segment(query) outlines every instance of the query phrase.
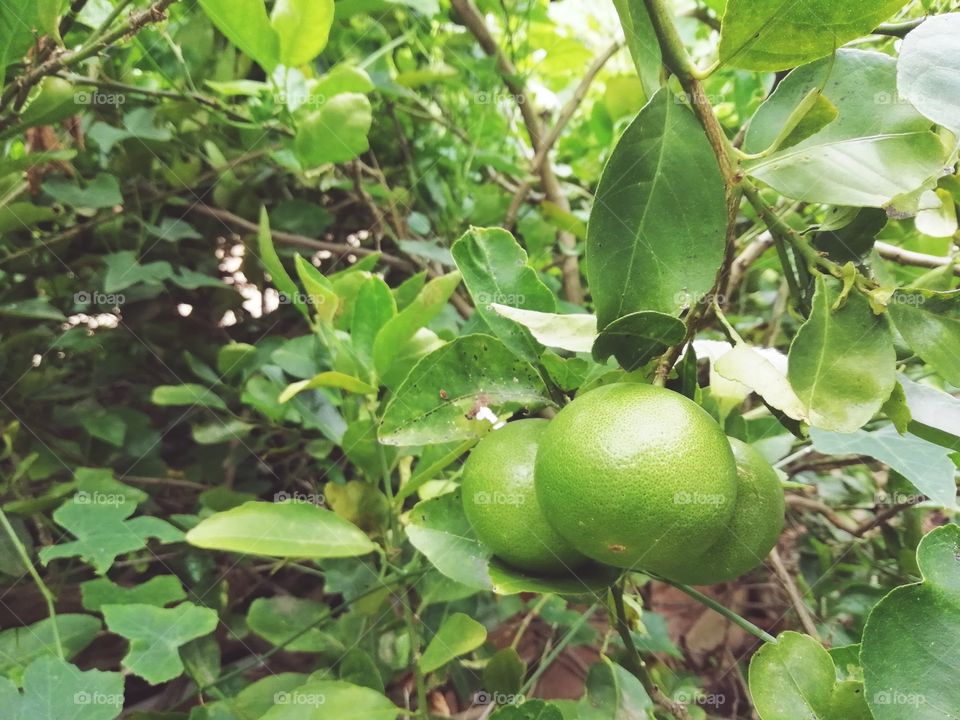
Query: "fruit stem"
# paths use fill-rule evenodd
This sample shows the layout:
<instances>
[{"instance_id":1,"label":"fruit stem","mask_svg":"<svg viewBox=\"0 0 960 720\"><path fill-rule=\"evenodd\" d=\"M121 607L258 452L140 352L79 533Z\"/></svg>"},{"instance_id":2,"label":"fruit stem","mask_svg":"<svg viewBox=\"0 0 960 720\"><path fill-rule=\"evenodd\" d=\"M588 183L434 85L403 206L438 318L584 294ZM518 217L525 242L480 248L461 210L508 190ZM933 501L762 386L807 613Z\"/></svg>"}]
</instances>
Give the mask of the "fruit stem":
<instances>
[{"instance_id":1,"label":"fruit stem","mask_svg":"<svg viewBox=\"0 0 960 720\"><path fill-rule=\"evenodd\" d=\"M664 578L653 576L659 581L672 586L725 617L739 627L762 641L773 644L777 644L777 640L768 633L715 600L687 585L674 582Z\"/></svg>"},{"instance_id":2,"label":"fruit stem","mask_svg":"<svg viewBox=\"0 0 960 720\"><path fill-rule=\"evenodd\" d=\"M666 710L678 720L691 720L685 705L666 696L657 685L647 670L634 642L626 615L623 597L625 583L622 580L611 587L611 591L616 615L615 620L616 627L627 651L626 669L639 680L654 703Z\"/></svg>"}]
</instances>

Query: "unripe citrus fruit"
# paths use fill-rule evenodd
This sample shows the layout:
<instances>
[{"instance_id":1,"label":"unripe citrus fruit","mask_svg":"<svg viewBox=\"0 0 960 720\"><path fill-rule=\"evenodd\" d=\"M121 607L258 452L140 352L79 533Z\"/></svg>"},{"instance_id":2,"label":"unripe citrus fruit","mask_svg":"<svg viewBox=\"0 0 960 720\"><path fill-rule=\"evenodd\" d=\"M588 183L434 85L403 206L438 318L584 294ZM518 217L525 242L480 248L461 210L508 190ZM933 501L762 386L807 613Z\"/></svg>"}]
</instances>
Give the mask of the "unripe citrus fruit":
<instances>
[{"instance_id":1,"label":"unripe citrus fruit","mask_svg":"<svg viewBox=\"0 0 960 720\"><path fill-rule=\"evenodd\" d=\"M540 419L527 419L509 423L481 440L471 452L464 466L461 489L465 513L477 536L496 556L517 568L543 574L555 573L576 568L587 560L551 527L539 505L534 487L534 464L541 436L548 426L548 421Z\"/></svg>"},{"instance_id":2,"label":"unripe citrus fruit","mask_svg":"<svg viewBox=\"0 0 960 720\"><path fill-rule=\"evenodd\" d=\"M728 439L713 418L694 402L677 393L650 385L620 383L600 387L576 398L551 421L541 440L535 470L537 497L552 526L582 554L613 566L657 571L671 566L679 556L703 554L716 540L731 517L737 494L736 466Z\"/></svg>"},{"instance_id":3,"label":"unripe citrus fruit","mask_svg":"<svg viewBox=\"0 0 960 720\"><path fill-rule=\"evenodd\" d=\"M682 557L674 567L661 573L669 579L688 584L714 584L732 580L762 563L776 542L784 526L784 497L779 478L776 472L757 450L742 441L732 438L730 442L736 459L738 478L738 488L733 517L716 542L700 558Z\"/></svg>"}]
</instances>

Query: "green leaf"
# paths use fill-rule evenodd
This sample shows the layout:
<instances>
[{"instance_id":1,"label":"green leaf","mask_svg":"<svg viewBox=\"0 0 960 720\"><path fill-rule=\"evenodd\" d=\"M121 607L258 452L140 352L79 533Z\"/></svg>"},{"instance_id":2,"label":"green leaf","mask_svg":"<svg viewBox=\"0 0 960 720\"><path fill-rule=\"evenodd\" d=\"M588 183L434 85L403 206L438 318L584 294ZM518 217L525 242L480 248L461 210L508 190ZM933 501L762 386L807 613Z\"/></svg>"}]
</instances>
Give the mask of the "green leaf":
<instances>
[{"instance_id":1,"label":"green leaf","mask_svg":"<svg viewBox=\"0 0 960 720\"><path fill-rule=\"evenodd\" d=\"M374 341L372 354L375 367L379 375L383 376L393 362L398 350L411 340L419 329L427 325L440 313L461 280L460 272L452 272L430 281L404 309L382 326Z\"/></svg>"},{"instance_id":2,"label":"green leaf","mask_svg":"<svg viewBox=\"0 0 960 720\"><path fill-rule=\"evenodd\" d=\"M651 97L661 88L661 73L662 61L659 41L651 23L650 18L643 0L614 0L614 5L618 13L628 47L633 58L646 97Z\"/></svg>"},{"instance_id":3,"label":"green leaf","mask_svg":"<svg viewBox=\"0 0 960 720\"><path fill-rule=\"evenodd\" d=\"M395 720L402 711L382 694L368 688L340 681L324 680L312 680L292 690L275 694L275 705L262 716L259 720L326 720L330 718L373 720Z\"/></svg>"},{"instance_id":4,"label":"green leaf","mask_svg":"<svg viewBox=\"0 0 960 720\"><path fill-rule=\"evenodd\" d=\"M63 178L53 178L43 183L43 190L55 200L71 207L92 210L107 208L123 204L123 200L116 177L105 173L99 173L83 187L74 182Z\"/></svg>"},{"instance_id":5,"label":"green leaf","mask_svg":"<svg viewBox=\"0 0 960 720\"><path fill-rule=\"evenodd\" d=\"M186 594L179 579L172 575L162 575L153 577L143 583L129 587L120 586L105 578L99 578L82 583L80 587L83 607L92 612L99 612L103 605L144 604L162 607L173 602L186 599Z\"/></svg>"},{"instance_id":6,"label":"green leaf","mask_svg":"<svg viewBox=\"0 0 960 720\"><path fill-rule=\"evenodd\" d=\"M321 53L327 44L331 27L334 17L334 0L278 0L272 10L270 22L279 39L279 61L289 67L296 67L308 63Z\"/></svg>"},{"instance_id":7,"label":"green leaf","mask_svg":"<svg viewBox=\"0 0 960 720\"><path fill-rule=\"evenodd\" d=\"M807 720L870 720L870 715L863 701L862 687L859 683L837 682L837 671L830 654L812 637L787 630L777 638L777 644L764 644L751 660L749 670L749 686L755 707L762 720L796 720L801 717Z\"/></svg>"},{"instance_id":8,"label":"green leaf","mask_svg":"<svg viewBox=\"0 0 960 720\"><path fill-rule=\"evenodd\" d=\"M903 388L911 417L910 429L915 434L925 439L957 449L955 446L960 438L960 400L949 394L932 387L915 382L903 375L899 375L898 379Z\"/></svg>"},{"instance_id":9,"label":"green leaf","mask_svg":"<svg viewBox=\"0 0 960 720\"><path fill-rule=\"evenodd\" d=\"M807 409L812 426L839 432L853 432L870 420L880 409L893 390L896 380L896 359L891 331L886 316L875 316L866 298L857 291L850 292L840 309L833 309L840 297L840 292L822 276L818 276L811 315L798 332L790 348L788 376L794 390Z\"/></svg>"},{"instance_id":10,"label":"green leaf","mask_svg":"<svg viewBox=\"0 0 960 720\"><path fill-rule=\"evenodd\" d=\"M496 303L491 303L490 308L500 315L527 328L535 339L545 346L559 348L573 352L590 352L597 337L597 321L596 316L583 313L563 315L559 314L525 310Z\"/></svg>"},{"instance_id":11,"label":"green leaf","mask_svg":"<svg viewBox=\"0 0 960 720\"><path fill-rule=\"evenodd\" d=\"M210 389L198 384L188 384L173 386L156 386L151 393L151 402L160 406L199 406L222 410L228 410L225 402Z\"/></svg>"},{"instance_id":12,"label":"green leaf","mask_svg":"<svg viewBox=\"0 0 960 720\"><path fill-rule=\"evenodd\" d=\"M62 322L67 320L66 316L44 298L34 298L0 305L0 316L12 317L24 319L58 321Z\"/></svg>"},{"instance_id":13,"label":"green leaf","mask_svg":"<svg viewBox=\"0 0 960 720\"><path fill-rule=\"evenodd\" d=\"M368 136L373 120L371 103L365 95L357 93L342 93L329 99L317 109L307 114L299 124L294 141L294 150L299 161L307 170L331 163L343 163L354 159L369 148Z\"/></svg>"},{"instance_id":14,"label":"green leaf","mask_svg":"<svg viewBox=\"0 0 960 720\"><path fill-rule=\"evenodd\" d=\"M885 207L895 197L915 191L940 173L947 161L948 151L938 137L930 131L930 123L911 104L898 101L895 58L873 51L842 49L833 56L798 68L790 73L758 110L745 137L744 149L750 153L763 152L776 139L786 121L811 91L818 90L837 108L838 117L818 131L794 145L764 158L745 163L748 172L783 194L801 200L859 207Z\"/></svg>"},{"instance_id":15,"label":"green leaf","mask_svg":"<svg viewBox=\"0 0 960 720\"><path fill-rule=\"evenodd\" d=\"M490 720L564 720L565 717L580 718L576 715L565 716L557 706L551 703L547 703L541 700L528 700L519 705L508 705L499 708L490 716ZM578 709L572 701L566 701L573 705L572 711L577 713Z\"/></svg>"},{"instance_id":16,"label":"green leaf","mask_svg":"<svg viewBox=\"0 0 960 720\"><path fill-rule=\"evenodd\" d=\"M957 508L956 499L957 490L954 478L956 467L950 458L950 450L910 434L900 435L893 426L889 426L870 432L861 430L847 434L833 433L816 429L811 430L814 447L820 452L833 455L865 455L883 462L902 475L921 492L946 508Z\"/></svg>"},{"instance_id":17,"label":"green leaf","mask_svg":"<svg viewBox=\"0 0 960 720\"><path fill-rule=\"evenodd\" d=\"M901 43L897 74L897 85L900 95L914 106L927 118L951 130L956 134L960 134L960 33L960 13L930 16L917 28L911 31Z\"/></svg>"},{"instance_id":18,"label":"green leaf","mask_svg":"<svg viewBox=\"0 0 960 720\"><path fill-rule=\"evenodd\" d=\"M757 393L768 405L780 411L794 420L807 421L807 409L795 392L786 376L763 354L763 350L751 347L743 343L738 343L734 348L711 363L711 368L722 378L742 385ZM737 406L744 399L742 395L735 395ZM711 381L711 391L714 392L717 388L715 383Z\"/></svg>"},{"instance_id":19,"label":"green leaf","mask_svg":"<svg viewBox=\"0 0 960 720\"><path fill-rule=\"evenodd\" d=\"M922 296L905 293L895 295L888 307L890 318L909 346L944 378L953 385L960 385L960 353L956 352L960 345L960 313L956 308L956 302L928 300L919 304L906 302L911 299L924 300Z\"/></svg>"},{"instance_id":20,"label":"green leaf","mask_svg":"<svg viewBox=\"0 0 960 720\"><path fill-rule=\"evenodd\" d=\"M279 62L280 41L269 20L263 0L200 0L201 6L215 26L235 45L269 72L273 70Z\"/></svg>"},{"instance_id":21,"label":"green leaf","mask_svg":"<svg viewBox=\"0 0 960 720\"><path fill-rule=\"evenodd\" d=\"M232 418L222 421L218 419L211 423L191 426L191 438L200 445L211 445L238 440L250 433L257 426Z\"/></svg>"},{"instance_id":22,"label":"green leaf","mask_svg":"<svg viewBox=\"0 0 960 720\"><path fill-rule=\"evenodd\" d=\"M590 666L586 681L586 695L580 702L580 719L585 720L626 720L650 717L654 705L639 680L622 667L605 656L601 656L599 661Z\"/></svg>"},{"instance_id":23,"label":"green leaf","mask_svg":"<svg viewBox=\"0 0 960 720\"><path fill-rule=\"evenodd\" d=\"M953 524L935 529L922 539L917 549L917 561L924 578L923 582L896 588L872 609L864 629L861 651L867 702L875 720L948 720L960 706L960 686L956 681L955 669L960 665L960 646L954 641L960 631L960 527Z\"/></svg>"},{"instance_id":24,"label":"green leaf","mask_svg":"<svg viewBox=\"0 0 960 720\"><path fill-rule=\"evenodd\" d=\"M12 0L0 4L0 77L4 76L8 64L28 49L33 39L31 28L37 11L37 5L35 0Z\"/></svg>"},{"instance_id":25,"label":"green leaf","mask_svg":"<svg viewBox=\"0 0 960 720\"><path fill-rule=\"evenodd\" d=\"M660 89L623 134L601 176L589 225L586 249L588 277L601 330L620 317L639 311L655 311L673 316L711 290L724 255L727 214L723 181L709 142L694 115L668 89Z\"/></svg>"},{"instance_id":26,"label":"green leaf","mask_svg":"<svg viewBox=\"0 0 960 720\"><path fill-rule=\"evenodd\" d=\"M340 304L340 300L329 279L301 256L297 255L295 259L296 270L301 281L306 289L315 314L320 321L328 325L332 324Z\"/></svg>"},{"instance_id":27,"label":"green leaf","mask_svg":"<svg viewBox=\"0 0 960 720\"><path fill-rule=\"evenodd\" d=\"M104 292L110 294L123 290L139 283L159 285L173 276L173 269L167 261L158 261L140 265L136 252L130 251L122 251L103 256L103 260L107 269L104 279Z\"/></svg>"},{"instance_id":28,"label":"green leaf","mask_svg":"<svg viewBox=\"0 0 960 720\"><path fill-rule=\"evenodd\" d=\"M360 287L356 298L350 332L352 343L359 356L368 362L372 362L375 338L385 324L397 315L397 305L392 293L382 278L374 275L366 279Z\"/></svg>"},{"instance_id":29,"label":"green leaf","mask_svg":"<svg viewBox=\"0 0 960 720\"><path fill-rule=\"evenodd\" d=\"M686 334L686 325L676 317L656 312L645 311L630 314L620 318L606 326L597 338L592 350L594 359L603 364L610 356L615 356L621 367L628 372L638 369L657 356L663 353L668 347L682 343Z\"/></svg>"},{"instance_id":30,"label":"green leaf","mask_svg":"<svg viewBox=\"0 0 960 720\"><path fill-rule=\"evenodd\" d=\"M353 393L363 395L376 394L378 389L354 377L335 371L329 371L316 375L312 379L295 382L289 385L279 397L279 402L285 403L303 391L323 387L338 388Z\"/></svg>"},{"instance_id":31,"label":"green leaf","mask_svg":"<svg viewBox=\"0 0 960 720\"><path fill-rule=\"evenodd\" d=\"M419 660L419 665L422 672L429 673L442 667L455 658L465 655L482 646L486 640L487 634L486 627L464 613L455 613L447 617L428 644Z\"/></svg>"},{"instance_id":32,"label":"green leaf","mask_svg":"<svg viewBox=\"0 0 960 720\"><path fill-rule=\"evenodd\" d=\"M17 685L21 685L25 669L38 658L57 655L57 647L51 618L47 618L24 627L14 627L0 631L0 675L10 678ZM66 659L70 659L88 646L101 630L100 620L90 615L76 614L57 614L56 623Z\"/></svg>"},{"instance_id":33,"label":"green leaf","mask_svg":"<svg viewBox=\"0 0 960 720\"><path fill-rule=\"evenodd\" d=\"M525 328L503 317L490 307L494 303L515 307L529 311L552 312L556 310L556 299L553 293L541 280L537 272L528 265L527 254L508 231L498 228L470 228L451 248L452 255L480 315L492 331L507 347L528 360L535 361L542 350Z\"/></svg>"},{"instance_id":34,"label":"green leaf","mask_svg":"<svg viewBox=\"0 0 960 720\"><path fill-rule=\"evenodd\" d=\"M541 377L530 364L511 353L500 341L485 335L463 336L423 357L412 370L386 407L378 434L381 442L391 445L414 445L442 443L479 436L489 427L483 416L491 412L499 416L507 416L523 408L534 410L550 403L549 395Z\"/></svg>"},{"instance_id":35,"label":"green leaf","mask_svg":"<svg viewBox=\"0 0 960 720\"><path fill-rule=\"evenodd\" d=\"M904 0L846 0L840 3L829 0L806 0L802 2L787 3L782 0L728 0L722 22L719 53L721 62L743 69L775 71L788 69L831 54L836 48L873 30L877 25L890 18L905 4Z\"/></svg>"},{"instance_id":36,"label":"green leaf","mask_svg":"<svg viewBox=\"0 0 960 720\"><path fill-rule=\"evenodd\" d=\"M337 658L346 650L342 643L334 637L316 627L325 619L330 617L330 608L325 604L311 600L285 596L278 596L271 598L257 598L250 606L246 621L248 628L274 645L295 652L334 653Z\"/></svg>"},{"instance_id":37,"label":"green leaf","mask_svg":"<svg viewBox=\"0 0 960 720\"><path fill-rule=\"evenodd\" d=\"M187 541L197 547L273 557L317 558L355 557L372 552L378 547L360 530L332 512L309 503L292 502L285 503L247 502L239 507L215 514L203 520L186 534Z\"/></svg>"},{"instance_id":38,"label":"green leaf","mask_svg":"<svg viewBox=\"0 0 960 720\"><path fill-rule=\"evenodd\" d=\"M483 686L489 693L509 695L515 695L520 692L527 670L527 666L514 647L506 647L496 652L485 665L483 672Z\"/></svg>"},{"instance_id":39,"label":"green leaf","mask_svg":"<svg viewBox=\"0 0 960 720\"><path fill-rule=\"evenodd\" d=\"M174 679L185 671L178 649L189 641L213 632L218 625L218 616L215 610L186 602L169 609L143 604L106 605L101 608L109 630L128 639L129 649L122 662L125 668L154 685Z\"/></svg>"},{"instance_id":40,"label":"green leaf","mask_svg":"<svg viewBox=\"0 0 960 720\"><path fill-rule=\"evenodd\" d=\"M120 673L95 670L84 671L58 657L47 656L38 658L26 669L23 679L24 693L20 694L8 680L0 677L0 701L4 709L4 716L10 720L113 720L120 715L124 704L124 678Z\"/></svg>"},{"instance_id":41,"label":"green leaf","mask_svg":"<svg viewBox=\"0 0 960 720\"><path fill-rule=\"evenodd\" d=\"M75 536L76 540L45 547L40 550L39 556L44 565L54 559L77 556L92 565L98 574L105 575L118 556L145 548L147 539L154 538L164 543L180 542L183 538L182 532L165 521L152 516L140 516L127 520L136 510L135 504L127 501L125 496L96 493L86 496L79 492L73 499L63 504L53 515L55 521Z\"/></svg>"},{"instance_id":42,"label":"green leaf","mask_svg":"<svg viewBox=\"0 0 960 720\"><path fill-rule=\"evenodd\" d=\"M261 207L258 234L258 250L260 259L278 290L287 296L304 317L309 320L309 314L298 287L284 267L276 251L270 229L269 218L265 207Z\"/></svg>"},{"instance_id":43,"label":"green leaf","mask_svg":"<svg viewBox=\"0 0 960 720\"><path fill-rule=\"evenodd\" d=\"M128 139L135 138L142 141L167 142L173 137L171 131L165 127L157 127L156 122L156 109L141 106L124 115L122 122L122 127L115 127L102 122L95 123L90 129L88 134L99 146L103 153L110 153L116 144Z\"/></svg>"}]
</instances>

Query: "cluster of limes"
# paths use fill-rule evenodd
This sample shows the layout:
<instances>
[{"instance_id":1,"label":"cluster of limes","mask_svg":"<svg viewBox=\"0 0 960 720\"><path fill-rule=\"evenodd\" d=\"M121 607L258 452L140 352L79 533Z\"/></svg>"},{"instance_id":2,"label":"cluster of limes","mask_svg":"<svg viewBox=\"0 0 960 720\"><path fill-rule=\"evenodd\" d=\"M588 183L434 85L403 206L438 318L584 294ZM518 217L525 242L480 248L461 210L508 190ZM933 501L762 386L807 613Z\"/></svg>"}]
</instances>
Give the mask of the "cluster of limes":
<instances>
[{"instance_id":1,"label":"cluster of limes","mask_svg":"<svg viewBox=\"0 0 960 720\"><path fill-rule=\"evenodd\" d=\"M784 498L777 473L754 448L738 440L727 437L710 415L690 399L669 390L644 384L618 383L598 388L577 397L551 420L527 419L511 422L487 436L473 449L463 469L462 492L465 512L479 539L498 557L515 568L543 575L568 574L589 560L650 573L681 583L710 584L731 580L761 563L777 540L784 524Z\"/></svg>"}]
</instances>

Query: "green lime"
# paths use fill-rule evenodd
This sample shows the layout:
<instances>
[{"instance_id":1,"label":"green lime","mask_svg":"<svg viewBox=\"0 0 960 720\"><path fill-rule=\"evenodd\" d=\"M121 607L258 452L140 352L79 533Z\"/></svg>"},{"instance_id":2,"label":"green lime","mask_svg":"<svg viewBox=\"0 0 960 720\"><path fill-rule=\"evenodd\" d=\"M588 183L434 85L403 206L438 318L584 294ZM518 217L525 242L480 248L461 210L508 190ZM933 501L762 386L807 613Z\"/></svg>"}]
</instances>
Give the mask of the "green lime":
<instances>
[{"instance_id":1,"label":"green lime","mask_svg":"<svg viewBox=\"0 0 960 720\"><path fill-rule=\"evenodd\" d=\"M595 560L619 567L645 569L654 572L671 567L678 557L702 554L718 539L732 515L737 493L736 463L726 436L709 414L685 396L651 385L619 383L598 388L580 396L561 410L543 434L536 464L536 491L541 505L552 526L580 552Z\"/></svg>"},{"instance_id":2,"label":"green lime","mask_svg":"<svg viewBox=\"0 0 960 720\"><path fill-rule=\"evenodd\" d=\"M534 465L540 439L548 426L548 420L528 419L509 423L481 440L471 452L464 466L462 478L462 495L465 513L477 536L497 557L519 569L545 574L571 570L583 564L586 559L579 554L548 523L538 503L534 486Z\"/></svg>"}]
</instances>

